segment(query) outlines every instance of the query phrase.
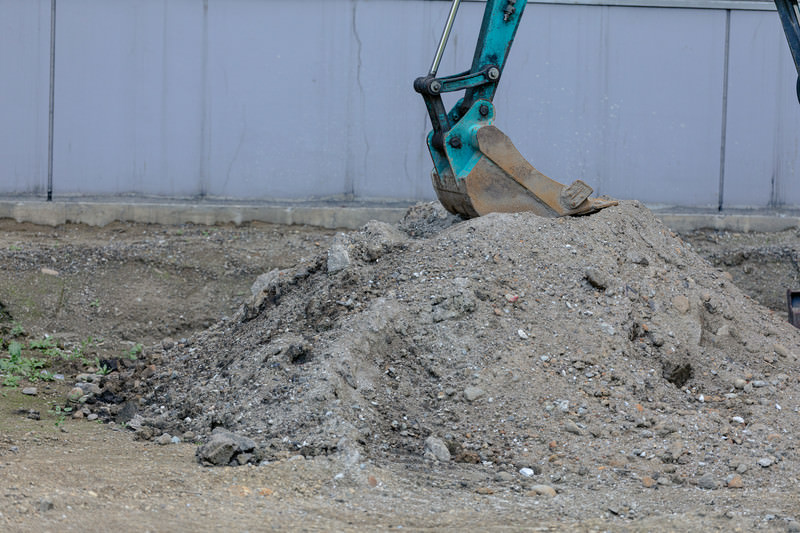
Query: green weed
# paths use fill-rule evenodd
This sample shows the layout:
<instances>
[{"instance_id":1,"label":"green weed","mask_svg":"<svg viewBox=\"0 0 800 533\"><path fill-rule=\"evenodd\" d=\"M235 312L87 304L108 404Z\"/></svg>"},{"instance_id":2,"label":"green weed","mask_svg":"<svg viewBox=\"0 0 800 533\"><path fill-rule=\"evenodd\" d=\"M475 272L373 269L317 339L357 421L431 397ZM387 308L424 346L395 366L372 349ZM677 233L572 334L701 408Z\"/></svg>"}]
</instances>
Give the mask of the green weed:
<instances>
[{"instance_id":1,"label":"green weed","mask_svg":"<svg viewBox=\"0 0 800 533\"><path fill-rule=\"evenodd\" d=\"M41 371L46 366L47 360L22 356L23 345L17 341L12 341L7 347L8 357L0 359L0 372L4 374L3 386L15 387L19 385L19 380L22 378L32 381L43 380Z\"/></svg>"},{"instance_id":2,"label":"green weed","mask_svg":"<svg viewBox=\"0 0 800 533\"><path fill-rule=\"evenodd\" d=\"M64 354L57 344L56 340L51 337L46 337L40 340L37 339L33 340L28 343L28 349L40 351L43 355L50 359L58 357L64 359L66 358Z\"/></svg>"},{"instance_id":3,"label":"green weed","mask_svg":"<svg viewBox=\"0 0 800 533\"><path fill-rule=\"evenodd\" d=\"M55 340L51 337L46 337L41 340L33 340L28 343L28 348L32 350L39 350L44 351L51 348L57 347Z\"/></svg>"},{"instance_id":4,"label":"green weed","mask_svg":"<svg viewBox=\"0 0 800 533\"><path fill-rule=\"evenodd\" d=\"M55 415L56 419L55 426L60 427L66 419L67 414L72 411L72 407L61 407L60 405L56 405L48 412Z\"/></svg>"},{"instance_id":5,"label":"green weed","mask_svg":"<svg viewBox=\"0 0 800 533\"><path fill-rule=\"evenodd\" d=\"M101 338L89 336L78 344L67 348L54 337L47 336L25 342L18 337L26 334L22 325L15 323L8 337L4 339L0 337L0 386L17 388L24 379L31 382L55 380L55 372L45 369L52 364L58 368L61 361L75 361L86 367L95 367L97 374L106 375L113 371L110 367L101 363L97 348L105 342ZM123 357L135 361L143 352L143 344L135 344L123 352Z\"/></svg>"},{"instance_id":6,"label":"green weed","mask_svg":"<svg viewBox=\"0 0 800 533\"><path fill-rule=\"evenodd\" d=\"M8 347L8 352L10 357L12 361L16 362L20 359L23 345L16 341L12 341Z\"/></svg>"},{"instance_id":7,"label":"green weed","mask_svg":"<svg viewBox=\"0 0 800 533\"><path fill-rule=\"evenodd\" d=\"M143 345L138 343L125 352L124 356L131 360L136 360L143 350Z\"/></svg>"},{"instance_id":8,"label":"green weed","mask_svg":"<svg viewBox=\"0 0 800 533\"><path fill-rule=\"evenodd\" d=\"M96 358L97 368L97 374L103 375L107 375L111 373L111 369L106 365L98 361L100 360Z\"/></svg>"}]
</instances>

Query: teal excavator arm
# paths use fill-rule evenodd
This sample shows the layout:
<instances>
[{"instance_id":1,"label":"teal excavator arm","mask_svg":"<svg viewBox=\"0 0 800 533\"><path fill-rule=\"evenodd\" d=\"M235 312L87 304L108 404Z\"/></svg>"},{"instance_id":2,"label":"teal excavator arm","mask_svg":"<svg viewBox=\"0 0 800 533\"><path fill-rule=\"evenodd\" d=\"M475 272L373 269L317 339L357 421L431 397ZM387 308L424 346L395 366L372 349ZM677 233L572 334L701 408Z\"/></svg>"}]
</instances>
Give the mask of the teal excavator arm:
<instances>
[{"instance_id":1,"label":"teal excavator arm","mask_svg":"<svg viewBox=\"0 0 800 533\"><path fill-rule=\"evenodd\" d=\"M796 90L799 103L800 101L800 23L798 23L798 14L800 10L798 7L798 0L774 0L785 34L796 69L798 73L798 77L796 85Z\"/></svg>"},{"instance_id":2,"label":"teal excavator arm","mask_svg":"<svg viewBox=\"0 0 800 533\"><path fill-rule=\"evenodd\" d=\"M618 202L589 197L593 190L579 179L567 187L540 173L518 152L507 136L494 126L495 110L492 101L525 7L527 0L487 0L479 36L470 70L451 76L439 77L437 73L461 0L454 0L428 75L415 79L414 88L423 97L433 128L426 139L433 161L432 181L440 201L450 212L469 218L493 212L533 211L542 216L556 216L588 214ZM464 95L448 112L444 105L441 94L464 90Z\"/></svg>"}]
</instances>

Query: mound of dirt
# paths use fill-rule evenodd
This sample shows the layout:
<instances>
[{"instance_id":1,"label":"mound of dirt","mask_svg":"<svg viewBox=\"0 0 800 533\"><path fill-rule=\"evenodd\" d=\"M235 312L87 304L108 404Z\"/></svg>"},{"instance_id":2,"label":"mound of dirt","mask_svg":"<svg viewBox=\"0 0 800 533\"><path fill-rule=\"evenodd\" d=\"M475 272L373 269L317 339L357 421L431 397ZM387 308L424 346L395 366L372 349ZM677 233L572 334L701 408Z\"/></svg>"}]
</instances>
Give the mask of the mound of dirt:
<instances>
[{"instance_id":1,"label":"mound of dirt","mask_svg":"<svg viewBox=\"0 0 800 533\"><path fill-rule=\"evenodd\" d=\"M632 478L661 486L694 482L707 489L740 482L745 475L749 486L791 487L797 473L781 469L785 461L797 459L800 401L796 354L800 353L800 332L740 292L727 273L710 266L637 202L625 202L588 217L547 219L530 214L495 214L462 222L429 205L415 207L398 227L372 221L359 232L338 235L327 251L290 269L270 271L254 283L251 298L233 318L222 321L181 345L166 345L142 402L145 425L174 434L189 430L202 438L218 426L251 437L262 448L258 457L331 454L354 447L371 459L397 461L424 457L444 463L475 463L549 472L549 480L604 484Z\"/></svg>"}]
</instances>

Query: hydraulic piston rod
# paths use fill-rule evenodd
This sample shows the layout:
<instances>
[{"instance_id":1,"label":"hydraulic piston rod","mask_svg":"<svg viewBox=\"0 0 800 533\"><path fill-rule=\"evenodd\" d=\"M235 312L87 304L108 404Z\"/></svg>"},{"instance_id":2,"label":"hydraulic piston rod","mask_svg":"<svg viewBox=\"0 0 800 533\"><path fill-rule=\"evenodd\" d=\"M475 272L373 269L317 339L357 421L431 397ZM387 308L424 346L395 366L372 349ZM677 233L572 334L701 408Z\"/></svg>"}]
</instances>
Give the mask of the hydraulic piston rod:
<instances>
[{"instance_id":1,"label":"hydraulic piston rod","mask_svg":"<svg viewBox=\"0 0 800 533\"><path fill-rule=\"evenodd\" d=\"M445 48L454 23L461 0L453 0L448 17L435 55L429 72L429 77L435 77L438 71Z\"/></svg>"}]
</instances>

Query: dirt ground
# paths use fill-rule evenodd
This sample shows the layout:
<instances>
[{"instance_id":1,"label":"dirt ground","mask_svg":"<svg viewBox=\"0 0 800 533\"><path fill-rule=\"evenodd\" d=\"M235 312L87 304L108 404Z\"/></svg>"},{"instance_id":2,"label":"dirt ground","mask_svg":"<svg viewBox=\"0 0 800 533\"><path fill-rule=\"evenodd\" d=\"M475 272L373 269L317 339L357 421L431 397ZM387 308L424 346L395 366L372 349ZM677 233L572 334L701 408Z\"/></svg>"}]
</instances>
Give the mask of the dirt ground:
<instances>
[{"instance_id":1,"label":"dirt ground","mask_svg":"<svg viewBox=\"0 0 800 533\"><path fill-rule=\"evenodd\" d=\"M51 337L62 352L80 355L53 364L64 379L0 387L0 529L10 531L355 530L712 531L800 531L796 486L799 470L792 431L797 428L797 338L780 324L785 314L785 291L797 283L798 232L768 235L697 232L675 240L631 205L602 218L557 223L498 217L461 225L430 208L399 232L379 225L352 237L318 229L266 225L173 227L119 223L102 228L70 225L54 228L0 221L0 316L5 338L27 343ZM198 446L216 424L264 438L264 461L239 467L202 468L194 457ZM625 218L635 222L621 229L613 261L593 258L595 271L582 264L530 282L526 262L545 272L547 263L604 243L582 238L591 222L596 234ZM647 365L673 363L662 351L685 348L678 325L699 337L694 375L685 386L647 376ZM103 389L127 400L93 404L78 418L61 410L79 375L110 369L102 361L120 365L103 377ZM443 335L453 344L474 335L475 352L499 354L494 362L470 353L469 366L455 373L429 359ZM580 330L578 316L599 321L602 331L628 328L602 344L601 355L571 356L569 330ZM165 444L143 439L118 418L122 406L135 400L158 433L172 431L182 442ZM356 351L327 368L324 358L343 345L357 345L347 327L366 340L365 352L379 353L382 377L360 375ZM328 408L354 446L309 431L300 421L311 409ZM675 273L674 289L699 306L698 324L661 306L662 287ZM451 449L453 461L425 456L425 437L438 437ZM535 223L541 235L515 250L504 238ZM547 420L509 420L529 384L538 384L523 409ZM260 353L267 376L221 353ZM435 300L417 315L385 306L388 297L404 302ZM272 397L235 394L268 379L279 383ZM286 445L279 431L308 432L309 444ZM280 273L250 293L257 276L275 269ZM497 245L492 255L467 253L466 238L476 250ZM192 421L170 413L189 401ZM645 366L621 370L622 361L639 357ZM217 399L221 375L234 393ZM623 239L632 232L643 236L644 246ZM573 375L588 376L578 389L572 389ZM392 411L390 398L415 417ZM519 347L535 343L535 360ZM539 391L549 381L566 391ZM331 264L346 250L341 272ZM591 376L620 375L608 384ZM765 341L749 330L771 330ZM29 384L37 387L36 395L21 394ZM740 296L737 287L768 309ZM691 258L694 249L710 262ZM601 335L588 329L580 339ZM136 358L125 356L142 344ZM418 393L419 404L405 400ZM463 288L484 281L481 289Z\"/></svg>"},{"instance_id":2,"label":"dirt ground","mask_svg":"<svg viewBox=\"0 0 800 533\"><path fill-rule=\"evenodd\" d=\"M751 232L747 233L706 230L699 230L681 237L693 246L696 252L714 265L730 273L736 285L761 304L780 313L787 313L787 289L800 290L800 248L798 244L800 233L796 230L768 233Z\"/></svg>"}]
</instances>

